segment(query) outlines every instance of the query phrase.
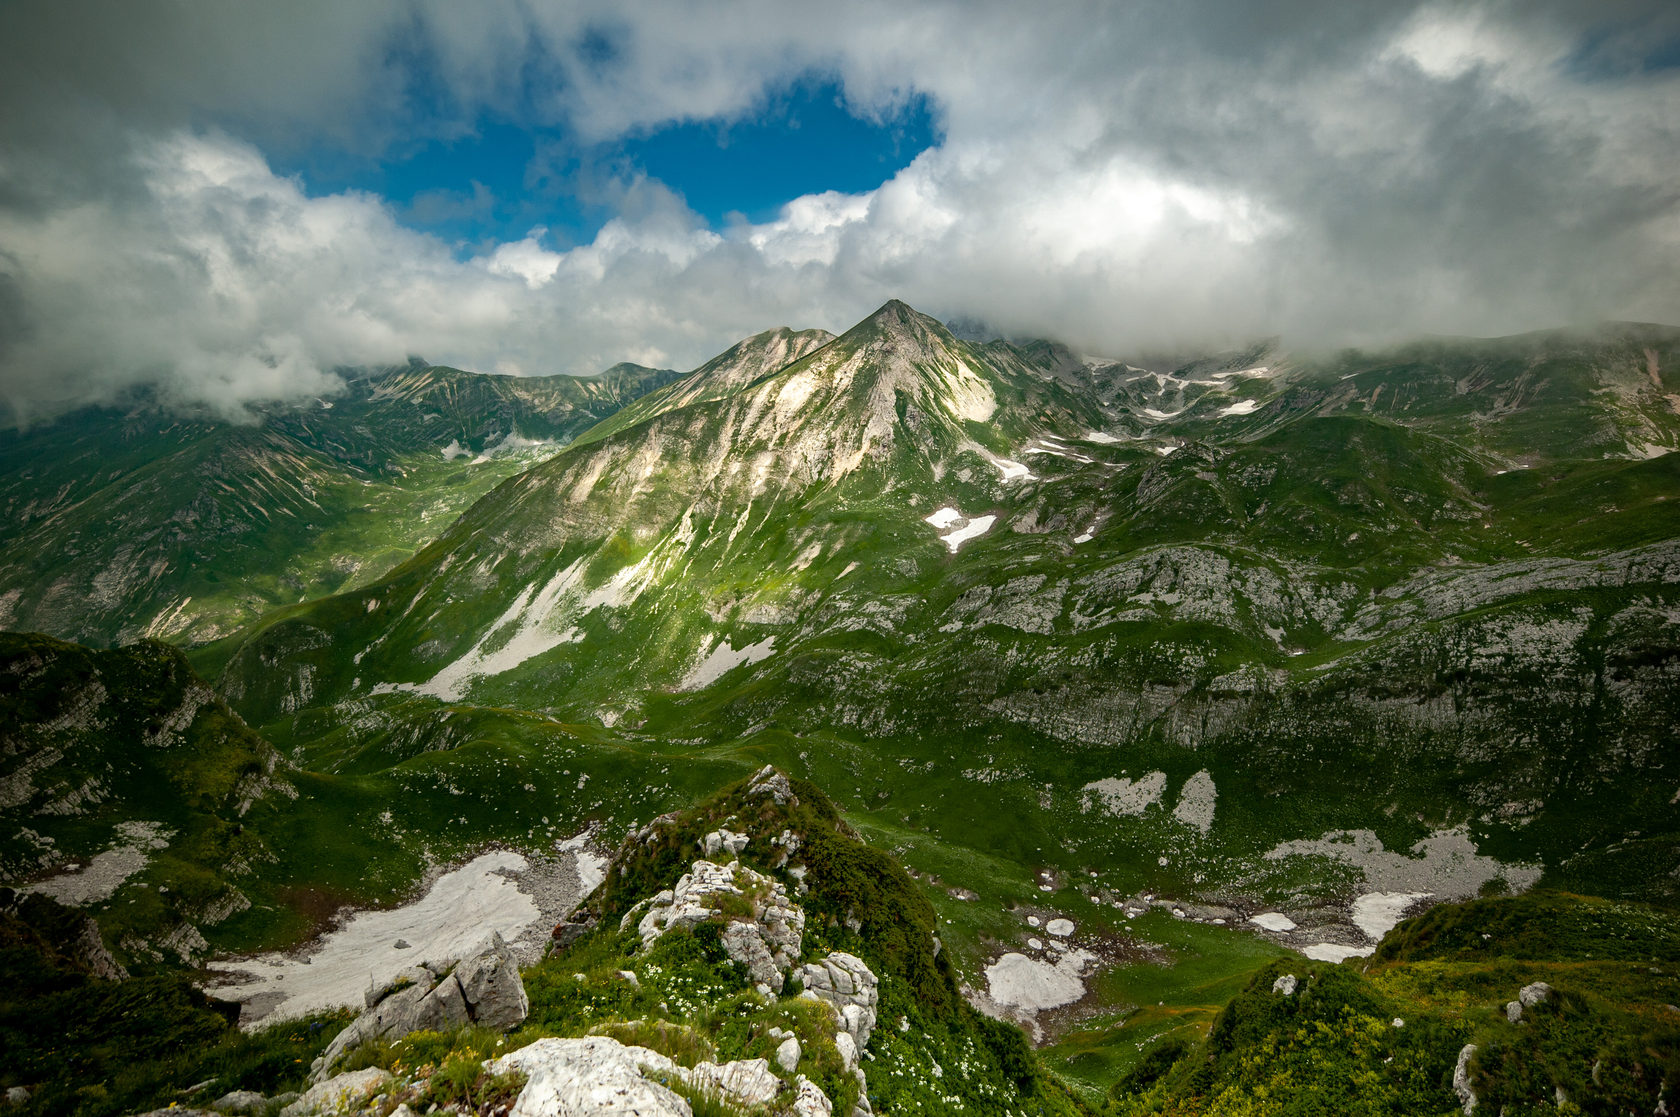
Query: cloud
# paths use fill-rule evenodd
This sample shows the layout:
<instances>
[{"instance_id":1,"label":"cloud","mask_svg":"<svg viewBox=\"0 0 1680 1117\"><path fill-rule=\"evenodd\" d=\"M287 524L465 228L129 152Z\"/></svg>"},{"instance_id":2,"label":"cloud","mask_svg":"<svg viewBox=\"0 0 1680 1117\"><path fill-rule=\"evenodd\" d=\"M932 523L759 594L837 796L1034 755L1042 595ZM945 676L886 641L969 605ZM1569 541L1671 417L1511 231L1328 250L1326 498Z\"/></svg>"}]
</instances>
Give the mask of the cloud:
<instances>
[{"instance_id":1,"label":"cloud","mask_svg":"<svg viewBox=\"0 0 1680 1117\"><path fill-rule=\"evenodd\" d=\"M1029 20L1009 3L640 5L507 3L278 6L256 15L160 4L9 6L0 17L0 279L0 395L19 415L42 414L141 384L235 413L246 401L332 392L334 366L425 356L469 367L533 373L594 370L627 358L688 368L746 333L780 324L842 328L888 298L1113 355L1161 345L1220 344L1278 331L1304 343L1381 341L1423 331L1492 334L1607 317L1680 321L1679 71L1649 61L1680 36L1680 18L1660 4L1306 2L1059 5ZM588 244L557 244L542 229L464 259L373 195L318 195L272 171L264 154L326 141L371 157L420 135L458 135L488 116L559 128L575 152L672 121L742 117L791 79L814 71L839 80L853 111L886 120L915 93L937 105L943 140L872 192L800 197L769 222L710 229L668 187L627 166L589 167L576 178L612 216ZM487 199L436 198L426 204L484 206Z\"/></svg>"}]
</instances>

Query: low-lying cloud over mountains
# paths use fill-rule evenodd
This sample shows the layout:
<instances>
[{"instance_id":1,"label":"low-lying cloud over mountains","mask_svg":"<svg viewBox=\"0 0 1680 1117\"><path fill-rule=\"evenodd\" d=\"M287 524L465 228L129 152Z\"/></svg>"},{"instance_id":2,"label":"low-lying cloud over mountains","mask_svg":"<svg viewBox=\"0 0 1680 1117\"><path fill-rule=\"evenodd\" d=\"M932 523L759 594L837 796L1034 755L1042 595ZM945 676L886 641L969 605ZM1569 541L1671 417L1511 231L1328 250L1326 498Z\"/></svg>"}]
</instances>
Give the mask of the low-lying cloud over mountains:
<instances>
[{"instance_id":1,"label":"low-lying cloud over mountains","mask_svg":"<svg viewBox=\"0 0 1680 1117\"><path fill-rule=\"evenodd\" d=\"M289 5L266 10L131 3L8 6L0 29L0 403L24 420L145 383L173 398L235 411L247 400L330 394L334 365L399 360L409 353L490 372L591 371L622 360L686 368L737 337L772 324L839 328L887 297L1108 353L1283 332L1297 342L1343 344L1426 331L1492 334L1608 317L1680 321L1680 178L1680 15L1663 3L1280 3L1066 4L1027 19L1013 3L691 6L509 3ZM779 88L814 73L838 83L853 114L889 121L910 97L926 96L938 115L939 141L872 192L801 196L770 220L711 227L672 188L601 152L675 121L750 119ZM281 154L321 145L369 159L396 158L418 139L456 136L492 120L540 129L575 164L592 165L593 200L610 214L591 239L571 245L541 230L511 241L456 244L406 226L402 208L367 192L324 193L272 169Z\"/></svg>"}]
</instances>

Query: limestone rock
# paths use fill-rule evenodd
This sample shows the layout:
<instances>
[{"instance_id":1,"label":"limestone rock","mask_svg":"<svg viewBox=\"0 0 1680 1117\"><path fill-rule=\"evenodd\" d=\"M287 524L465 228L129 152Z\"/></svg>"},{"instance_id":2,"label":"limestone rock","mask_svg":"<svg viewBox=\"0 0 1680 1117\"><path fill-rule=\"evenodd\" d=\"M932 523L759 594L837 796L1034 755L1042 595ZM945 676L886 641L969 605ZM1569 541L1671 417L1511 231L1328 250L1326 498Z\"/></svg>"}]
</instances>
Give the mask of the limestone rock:
<instances>
[{"instance_id":1,"label":"limestone rock","mask_svg":"<svg viewBox=\"0 0 1680 1117\"><path fill-rule=\"evenodd\" d=\"M650 945L668 930L711 922L727 922L720 938L729 957L746 968L752 981L778 993L783 988L785 975L801 953L805 915L803 910L789 900L784 885L736 862L722 865L698 859L674 887L655 896L636 926L645 946ZM750 915L742 917L738 897L746 899Z\"/></svg>"},{"instance_id":2,"label":"limestone rock","mask_svg":"<svg viewBox=\"0 0 1680 1117\"><path fill-rule=\"evenodd\" d=\"M767 765L754 775L746 790L748 795L767 795L778 805L797 805L798 801L786 776L771 765Z\"/></svg>"},{"instance_id":3,"label":"limestone rock","mask_svg":"<svg viewBox=\"0 0 1680 1117\"><path fill-rule=\"evenodd\" d=\"M28 1089L22 1086L14 1086L7 1089L5 1093L5 1100L8 1105L24 1105L29 1099L30 1095Z\"/></svg>"},{"instance_id":4,"label":"limestone rock","mask_svg":"<svg viewBox=\"0 0 1680 1117\"><path fill-rule=\"evenodd\" d=\"M745 1107L761 1106L770 1103L781 1090L782 1083L769 1069L769 1061L760 1058L720 1064L702 1061L685 1075L691 1085L708 1087Z\"/></svg>"},{"instance_id":5,"label":"limestone rock","mask_svg":"<svg viewBox=\"0 0 1680 1117\"><path fill-rule=\"evenodd\" d=\"M1276 979L1271 990L1286 997L1290 996L1297 990L1298 980L1294 974L1283 974Z\"/></svg>"},{"instance_id":6,"label":"limestone rock","mask_svg":"<svg viewBox=\"0 0 1680 1117\"><path fill-rule=\"evenodd\" d=\"M1518 1001L1510 1001L1505 1006L1505 1012L1508 1022L1514 1024L1520 1022L1523 1014L1523 1005Z\"/></svg>"},{"instance_id":7,"label":"limestone rock","mask_svg":"<svg viewBox=\"0 0 1680 1117\"><path fill-rule=\"evenodd\" d=\"M1477 1048L1475 1044L1468 1044L1462 1048L1457 1059L1452 1080L1452 1086L1462 1105L1464 1114L1470 1115L1478 1103L1469 1074L1469 1063Z\"/></svg>"},{"instance_id":8,"label":"limestone rock","mask_svg":"<svg viewBox=\"0 0 1680 1117\"><path fill-rule=\"evenodd\" d=\"M643 1076L643 1068L656 1074L676 1075L680 1069L669 1058L645 1048L628 1046L606 1036L569 1039L544 1038L496 1060L490 1068L493 1073L521 1072L528 1078L508 1117L691 1117L690 1105L670 1089Z\"/></svg>"},{"instance_id":9,"label":"limestone rock","mask_svg":"<svg viewBox=\"0 0 1680 1117\"><path fill-rule=\"evenodd\" d=\"M223 1095L211 1103L211 1108L224 1113L235 1114L253 1113L262 1109L267 1103L268 1099L258 1092L247 1090L236 1090Z\"/></svg>"},{"instance_id":10,"label":"limestone rock","mask_svg":"<svg viewBox=\"0 0 1680 1117\"><path fill-rule=\"evenodd\" d=\"M529 1001L520 976L517 958L498 932L492 932L490 940L471 957L461 963L454 975L460 986L474 1021L481 1026L505 1030L517 1028L529 1014Z\"/></svg>"},{"instance_id":11,"label":"limestone rock","mask_svg":"<svg viewBox=\"0 0 1680 1117\"><path fill-rule=\"evenodd\" d=\"M473 1022L507 1031L520 1025L530 1010L515 957L500 935L495 933L450 972L445 964L437 963L407 968L390 981L370 987L363 996L367 1009L335 1037L312 1067L312 1081L322 1081L351 1049L372 1038L397 1038L419 1030L444 1031Z\"/></svg>"},{"instance_id":12,"label":"limestone rock","mask_svg":"<svg viewBox=\"0 0 1680 1117\"><path fill-rule=\"evenodd\" d=\"M860 1051L865 1048L877 1020L878 979L862 960L848 953L836 951L819 961L803 965L798 972L803 988L802 996L811 997L827 1002L835 1008L844 1027Z\"/></svg>"},{"instance_id":13,"label":"limestone rock","mask_svg":"<svg viewBox=\"0 0 1680 1117\"><path fill-rule=\"evenodd\" d=\"M792 1107L793 1117L832 1117L833 1108L831 1101L823 1091L802 1074L795 1082L795 1097Z\"/></svg>"},{"instance_id":14,"label":"limestone rock","mask_svg":"<svg viewBox=\"0 0 1680 1117\"><path fill-rule=\"evenodd\" d=\"M790 1074L794 1073L802 1055L801 1045L796 1037L788 1036L777 1048L775 1054L775 1062L784 1072Z\"/></svg>"},{"instance_id":15,"label":"limestone rock","mask_svg":"<svg viewBox=\"0 0 1680 1117\"><path fill-rule=\"evenodd\" d=\"M1518 1001L1524 1008L1531 1008L1545 1002L1553 990L1546 982L1535 982L1521 988L1518 995Z\"/></svg>"},{"instance_id":16,"label":"limestone rock","mask_svg":"<svg viewBox=\"0 0 1680 1117\"><path fill-rule=\"evenodd\" d=\"M701 845L705 856L712 857L721 852L733 857L737 855L745 849L750 840L747 835L735 833L724 827L703 836Z\"/></svg>"},{"instance_id":17,"label":"limestone rock","mask_svg":"<svg viewBox=\"0 0 1680 1117\"><path fill-rule=\"evenodd\" d=\"M331 1114L360 1108L365 1101L380 1091L391 1079L391 1075L383 1069L372 1067L336 1076L312 1086L297 1099L282 1110L280 1117L304 1117L311 1114Z\"/></svg>"}]
</instances>

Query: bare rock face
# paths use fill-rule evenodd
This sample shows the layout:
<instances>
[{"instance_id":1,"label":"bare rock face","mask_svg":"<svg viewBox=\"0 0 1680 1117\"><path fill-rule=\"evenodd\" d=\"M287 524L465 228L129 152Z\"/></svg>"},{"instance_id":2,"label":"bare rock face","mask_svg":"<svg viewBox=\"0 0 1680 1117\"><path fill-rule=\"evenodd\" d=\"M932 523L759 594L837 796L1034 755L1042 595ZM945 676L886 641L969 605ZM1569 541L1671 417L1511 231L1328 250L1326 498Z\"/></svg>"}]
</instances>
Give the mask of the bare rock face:
<instances>
[{"instance_id":1,"label":"bare rock face","mask_svg":"<svg viewBox=\"0 0 1680 1117\"><path fill-rule=\"evenodd\" d=\"M804 987L801 995L830 1003L839 1015L841 1026L860 1052L865 1048L877 1021L878 979L862 960L851 954L836 951L820 961L803 965L797 973Z\"/></svg>"},{"instance_id":2,"label":"bare rock face","mask_svg":"<svg viewBox=\"0 0 1680 1117\"><path fill-rule=\"evenodd\" d=\"M770 1071L768 1060L759 1058L720 1064L704 1061L697 1064L687 1075L690 1084L704 1086L727 1096L742 1106L749 1107L766 1105L773 1101L782 1088L782 1082Z\"/></svg>"},{"instance_id":3,"label":"bare rock face","mask_svg":"<svg viewBox=\"0 0 1680 1117\"><path fill-rule=\"evenodd\" d=\"M703 836L701 843L703 852L709 858L721 852L730 856L736 856L746 848L750 840L747 835L735 833L724 827Z\"/></svg>"},{"instance_id":4,"label":"bare rock face","mask_svg":"<svg viewBox=\"0 0 1680 1117\"><path fill-rule=\"evenodd\" d=\"M305 1117L310 1114L347 1112L359 1109L366 1100L380 1091L391 1079L391 1075L383 1069L371 1067L334 1077L314 1085L281 1111L281 1117Z\"/></svg>"},{"instance_id":5,"label":"bare rock face","mask_svg":"<svg viewBox=\"0 0 1680 1117\"><path fill-rule=\"evenodd\" d=\"M802 1074L796 1081L796 1093L792 1108L793 1117L831 1117L833 1111L832 1102L822 1090Z\"/></svg>"},{"instance_id":6,"label":"bare rock face","mask_svg":"<svg viewBox=\"0 0 1680 1117\"><path fill-rule=\"evenodd\" d=\"M753 982L780 993L787 973L801 952L805 916L803 910L789 900L784 885L735 862L722 866L706 860L697 860L674 888L655 895L636 926L645 946L650 946L669 930L712 922L725 923L720 938L728 955L747 969Z\"/></svg>"},{"instance_id":7,"label":"bare rock face","mask_svg":"<svg viewBox=\"0 0 1680 1117\"><path fill-rule=\"evenodd\" d=\"M665 1056L643 1047L628 1046L606 1036L567 1039L545 1038L496 1060L490 1068L493 1073L522 1072L528 1079L508 1117L692 1117L689 1103L656 1079L676 1079L717 1092L736 1106L751 1108L770 1104L783 1087L764 1059L743 1060L722 1064L702 1062L691 1069L682 1068Z\"/></svg>"},{"instance_id":8,"label":"bare rock face","mask_svg":"<svg viewBox=\"0 0 1680 1117\"><path fill-rule=\"evenodd\" d=\"M675 1075L678 1068L669 1058L648 1049L624 1045L606 1036L575 1039L545 1038L498 1059L490 1066L493 1073L521 1072L528 1078L508 1117L583 1117L586 1113L603 1117L691 1117L690 1105L675 1092L643 1076L643 1068L655 1074Z\"/></svg>"},{"instance_id":9,"label":"bare rock face","mask_svg":"<svg viewBox=\"0 0 1680 1117\"><path fill-rule=\"evenodd\" d=\"M1471 1115L1477 1104L1477 1098L1469 1075L1469 1063L1477 1048L1473 1043L1462 1048L1457 1059L1452 1080L1452 1086L1462 1105L1464 1114Z\"/></svg>"},{"instance_id":10,"label":"bare rock face","mask_svg":"<svg viewBox=\"0 0 1680 1117\"><path fill-rule=\"evenodd\" d=\"M797 805L798 801L786 776L772 765L767 765L754 775L746 790L749 795L767 795L778 805Z\"/></svg>"},{"instance_id":11,"label":"bare rock face","mask_svg":"<svg viewBox=\"0 0 1680 1117\"><path fill-rule=\"evenodd\" d=\"M529 1013L529 1002L520 976L517 958L498 933L493 933L488 947L461 963L454 975L460 986L474 1021L481 1026L510 1031L521 1024Z\"/></svg>"},{"instance_id":12,"label":"bare rock face","mask_svg":"<svg viewBox=\"0 0 1680 1117\"><path fill-rule=\"evenodd\" d=\"M471 1023L509 1031L523 1022L530 1008L513 952L496 932L481 947L460 964L431 963L406 969L391 980L367 989L363 1000L368 1008L339 1034L312 1066L312 1081L321 1082L348 1051L371 1038L397 1038L419 1030L445 1030Z\"/></svg>"}]
</instances>

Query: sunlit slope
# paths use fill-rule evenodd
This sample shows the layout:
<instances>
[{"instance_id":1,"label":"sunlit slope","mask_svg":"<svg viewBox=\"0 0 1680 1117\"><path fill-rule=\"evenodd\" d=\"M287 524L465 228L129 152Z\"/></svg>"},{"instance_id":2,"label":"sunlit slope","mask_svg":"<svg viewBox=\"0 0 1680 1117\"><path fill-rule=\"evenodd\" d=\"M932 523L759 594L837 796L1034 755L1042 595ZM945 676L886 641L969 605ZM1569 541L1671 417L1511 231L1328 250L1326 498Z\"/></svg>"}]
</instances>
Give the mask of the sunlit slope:
<instances>
[{"instance_id":1,"label":"sunlit slope","mask_svg":"<svg viewBox=\"0 0 1680 1117\"><path fill-rule=\"evenodd\" d=\"M297 408L273 408L244 424L179 417L155 406L84 410L43 427L0 435L0 627L43 631L97 645L159 636L189 642L215 639L277 605L323 596L370 580L408 557L488 489L673 374L623 365L594 378L552 377L522 380L416 365L352 379L346 396Z\"/></svg>"},{"instance_id":2,"label":"sunlit slope","mask_svg":"<svg viewBox=\"0 0 1680 1117\"><path fill-rule=\"evenodd\" d=\"M1680 855L1679 778L1664 771L1680 712L1680 557L1675 458L1624 452L1516 469L1495 448L1425 423L1331 407L1313 387L1325 370L1276 360L1264 348L1157 373L1076 360L1055 346L967 345L901 304L891 304L835 341L734 391L590 436L488 495L427 551L377 585L270 616L234 653L221 682L230 701L279 740L302 742L353 714L363 734L395 734L430 703L515 708L610 726L639 740L737 742L822 780L885 828L1028 865L1040 858L1113 870L1124 887L1321 899L1358 886L1364 870L1332 848L1266 857L1285 843L1347 830L1393 857L1447 833L1496 861L1479 879L1592 876L1622 894L1669 896ZM350 734L334 730L341 764L369 763Z\"/></svg>"}]
</instances>

